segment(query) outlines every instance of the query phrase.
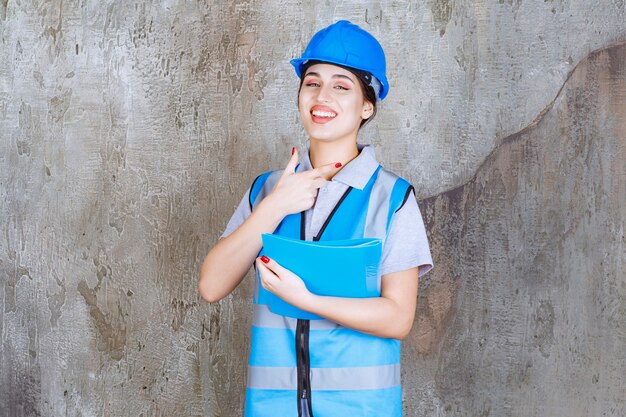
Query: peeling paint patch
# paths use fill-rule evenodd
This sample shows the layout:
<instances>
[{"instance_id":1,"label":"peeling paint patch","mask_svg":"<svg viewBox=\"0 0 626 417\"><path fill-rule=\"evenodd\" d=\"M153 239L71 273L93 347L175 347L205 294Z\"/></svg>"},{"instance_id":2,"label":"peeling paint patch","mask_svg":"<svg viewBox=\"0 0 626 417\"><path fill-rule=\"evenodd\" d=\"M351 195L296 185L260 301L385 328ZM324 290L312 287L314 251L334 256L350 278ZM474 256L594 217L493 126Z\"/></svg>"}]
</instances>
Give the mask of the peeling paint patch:
<instances>
[{"instance_id":1,"label":"peeling paint patch","mask_svg":"<svg viewBox=\"0 0 626 417\"><path fill-rule=\"evenodd\" d=\"M56 122L58 122L62 119L69 108L70 104L70 100L72 95L72 89L69 89L62 94L52 97L48 102L48 112L51 118Z\"/></svg>"},{"instance_id":2,"label":"peeling paint patch","mask_svg":"<svg viewBox=\"0 0 626 417\"><path fill-rule=\"evenodd\" d=\"M58 323L58 320L61 315L61 309L65 303L66 297L66 292L64 284L59 278L55 276L55 280L59 289L59 293L52 293L48 290L46 290L46 296L48 303L48 307L51 313L50 320L51 327L56 327Z\"/></svg>"},{"instance_id":3,"label":"peeling paint patch","mask_svg":"<svg viewBox=\"0 0 626 417\"><path fill-rule=\"evenodd\" d=\"M199 305L195 302L188 302L174 298L170 303L170 305L174 312L174 316L171 323L173 331L178 331L184 323L186 317L190 310L194 309Z\"/></svg>"},{"instance_id":4,"label":"peeling paint patch","mask_svg":"<svg viewBox=\"0 0 626 417\"><path fill-rule=\"evenodd\" d=\"M446 31L447 26L451 18L452 8L448 0L430 0L429 3L435 27L438 30L440 37L443 37Z\"/></svg>"},{"instance_id":5,"label":"peeling paint patch","mask_svg":"<svg viewBox=\"0 0 626 417\"><path fill-rule=\"evenodd\" d=\"M98 339L97 348L100 352L108 353L113 360L120 360L123 358L126 345L126 326L119 328L114 327L110 318L99 307L97 301L96 291L88 286L85 280L81 280L77 287L79 292L85 301L89 309L89 313L93 321L99 337Z\"/></svg>"},{"instance_id":6,"label":"peeling paint patch","mask_svg":"<svg viewBox=\"0 0 626 417\"><path fill-rule=\"evenodd\" d=\"M546 358L550 356L550 350L554 342L554 332L555 318L554 309L552 303L543 299L535 309L532 315L531 328L532 326L532 340L533 344L541 353Z\"/></svg>"},{"instance_id":7,"label":"peeling paint patch","mask_svg":"<svg viewBox=\"0 0 626 417\"><path fill-rule=\"evenodd\" d=\"M0 20L4 21L5 19L6 21L7 8L8 4L8 0L0 0Z\"/></svg>"},{"instance_id":8,"label":"peeling paint patch","mask_svg":"<svg viewBox=\"0 0 626 417\"><path fill-rule=\"evenodd\" d=\"M17 147L18 155L23 156L30 156L31 152L30 144L26 141L18 140L17 143Z\"/></svg>"}]
</instances>

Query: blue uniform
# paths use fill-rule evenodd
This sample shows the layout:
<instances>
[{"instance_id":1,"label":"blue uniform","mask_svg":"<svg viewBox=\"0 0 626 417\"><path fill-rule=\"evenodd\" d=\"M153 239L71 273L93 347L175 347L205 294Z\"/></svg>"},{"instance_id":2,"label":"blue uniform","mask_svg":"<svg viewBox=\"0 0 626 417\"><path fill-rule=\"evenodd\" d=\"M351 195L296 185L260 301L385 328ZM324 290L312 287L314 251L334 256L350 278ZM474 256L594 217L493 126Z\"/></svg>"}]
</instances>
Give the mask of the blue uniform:
<instances>
[{"instance_id":1,"label":"blue uniform","mask_svg":"<svg viewBox=\"0 0 626 417\"><path fill-rule=\"evenodd\" d=\"M259 302L258 292L264 291L257 282L246 404L245 416L343 416L347 415L370 416L402 416L402 394L400 382L400 341L367 335L326 320L299 320L273 314L265 304ZM387 240L395 216L410 199L412 188L407 182L379 166L367 151L363 154L364 147L360 146L361 155L347 165L336 177L354 164L354 169L369 176L359 178L362 183L346 187L317 232L310 240L333 240L372 237ZM286 216L274 233L294 238L307 239L306 232L315 219L306 219L305 212ZM247 194L251 210L271 191L282 172L276 171L259 176ZM421 274L433 266L426 243L426 251L420 254L421 259L410 259L413 264L402 269L420 266ZM310 168L306 157L298 170ZM414 221L423 227L420 217ZM386 273L383 257L382 274Z\"/></svg>"}]
</instances>

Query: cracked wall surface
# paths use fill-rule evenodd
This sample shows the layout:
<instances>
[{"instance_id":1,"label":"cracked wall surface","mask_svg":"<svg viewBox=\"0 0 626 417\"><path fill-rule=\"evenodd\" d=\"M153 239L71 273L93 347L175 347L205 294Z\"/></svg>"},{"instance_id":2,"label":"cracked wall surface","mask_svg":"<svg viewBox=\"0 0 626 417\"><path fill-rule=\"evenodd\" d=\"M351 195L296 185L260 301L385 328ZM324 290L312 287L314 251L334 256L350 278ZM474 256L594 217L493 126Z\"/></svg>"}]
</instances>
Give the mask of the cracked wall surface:
<instances>
[{"instance_id":1,"label":"cracked wall surface","mask_svg":"<svg viewBox=\"0 0 626 417\"><path fill-rule=\"evenodd\" d=\"M340 18L351 19L377 36L387 52L391 91L373 122L364 129L362 142L376 144L381 162L414 183L428 226L436 267L422 282L415 325L402 351L405 415L460 416L520 416L623 415L626 366L625 254L626 178L625 2L511 1L342 2L338 4L243 1L207 2L159 1L0 1L0 406L0 416L212 416L241 414L251 315L251 276L223 302L209 306L198 297L196 281L201 260L217 239L244 191L259 172L284 166L291 146L307 147L295 108L297 80L288 61L299 54L314 31Z\"/></svg>"},{"instance_id":2,"label":"cracked wall surface","mask_svg":"<svg viewBox=\"0 0 626 417\"><path fill-rule=\"evenodd\" d=\"M504 140L467 184L422 201L422 208L438 265L421 292L417 318L404 365L417 382L412 391L405 392L410 415L572 416L622 416L626 411L625 383L626 365L626 234L626 42L592 53L576 69L557 98L536 125Z\"/></svg>"}]
</instances>

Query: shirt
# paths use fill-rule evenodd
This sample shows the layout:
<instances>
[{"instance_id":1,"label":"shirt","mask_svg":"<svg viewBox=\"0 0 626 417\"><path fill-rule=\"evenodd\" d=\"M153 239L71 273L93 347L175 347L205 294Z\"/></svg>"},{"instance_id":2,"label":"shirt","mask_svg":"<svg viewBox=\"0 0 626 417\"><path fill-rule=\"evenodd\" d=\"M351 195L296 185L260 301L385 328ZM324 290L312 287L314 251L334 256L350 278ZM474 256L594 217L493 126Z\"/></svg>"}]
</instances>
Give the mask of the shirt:
<instances>
[{"instance_id":1,"label":"shirt","mask_svg":"<svg viewBox=\"0 0 626 417\"><path fill-rule=\"evenodd\" d=\"M420 277L429 271L433 265L432 258L422 217L417 202L415 195L412 191L410 196L400 210L394 215L389 232L384 244L381 265L381 275L418 267ZM319 189L315 203L311 208L305 211L305 240L310 240L319 232L324 222L346 190L351 186L362 190L379 165L376 159L374 148L370 145L357 144L359 155L343 167L329 182ZM251 213L249 201L249 187L228 223L226 228L220 238L226 237L240 226ZM303 156L297 171L300 172L312 169L308 150Z\"/></svg>"}]
</instances>

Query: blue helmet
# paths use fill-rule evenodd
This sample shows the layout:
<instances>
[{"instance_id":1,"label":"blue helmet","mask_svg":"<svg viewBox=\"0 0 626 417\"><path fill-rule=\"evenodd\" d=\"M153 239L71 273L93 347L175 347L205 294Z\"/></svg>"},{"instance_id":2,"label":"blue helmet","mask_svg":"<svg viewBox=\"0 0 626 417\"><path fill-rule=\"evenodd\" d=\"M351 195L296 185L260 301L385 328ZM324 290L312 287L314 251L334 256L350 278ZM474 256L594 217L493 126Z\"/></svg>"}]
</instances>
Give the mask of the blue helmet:
<instances>
[{"instance_id":1,"label":"blue helmet","mask_svg":"<svg viewBox=\"0 0 626 417\"><path fill-rule=\"evenodd\" d=\"M371 83L380 100L384 99L390 89L386 76L386 61L384 52L379 42L369 33L358 26L346 20L341 20L317 32L310 41L301 57L289 61L294 66L297 76L302 77L302 67L309 60L321 61L336 64L370 73L376 80Z\"/></svg>"}]
</instances>

